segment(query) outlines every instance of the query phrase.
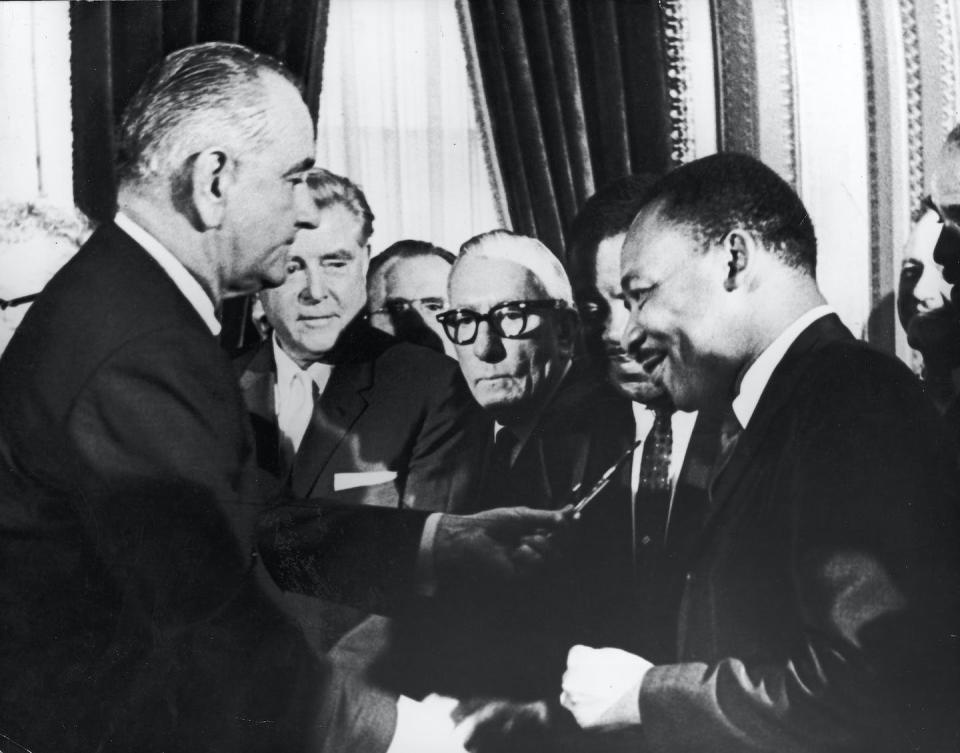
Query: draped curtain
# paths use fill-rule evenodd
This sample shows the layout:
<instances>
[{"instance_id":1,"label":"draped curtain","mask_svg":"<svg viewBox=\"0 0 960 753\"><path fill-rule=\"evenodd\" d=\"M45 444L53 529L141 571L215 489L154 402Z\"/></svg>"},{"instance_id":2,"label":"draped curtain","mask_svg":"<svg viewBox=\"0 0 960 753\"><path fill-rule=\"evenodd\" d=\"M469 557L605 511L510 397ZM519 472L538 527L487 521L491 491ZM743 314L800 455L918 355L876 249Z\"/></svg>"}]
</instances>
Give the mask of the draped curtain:
<instances>
[{"instance_id":1,"label":"draped curtain","mask_svg":"<svg viewBox=\"0 0 960 753\"><path fill-rule=\"evenodd\" d=\"M653 0L466 0L475 39L477 58L512 225L518 232L536 236L564 260L566 230L580 207L596 188L621 176L642 171L663 171L671 165L669 108L659 5Z\"/></svg>"},{"instance_id":2,"label":"draped curtain","mask_svg":"<svg viewBox=\"0 0 960 753\"><path fill-rule=\"evenodd\" d=\"M116 1L70 3L71 41L71 84L74 143L73 152L74 196L77 207L97 222L111 219L116 209L116 189L113 168L115 150L114 129L122 110L149 70L169 52L191 44L212 41L238 42L281 59L304 83L305 100L316 119L320 90L329 0L141 0L134 2ZM248 338L245 332L245 300L229 301L223 313L224 344L233 349Z\"/></svg>"},{"instance_id":3,"label":"draped curtain","mask_svg":"<svg viewBox=\"0 0 960 753\"><path fill-rule=\"evenodd\" d=\"M455 252L468 237L504 225L506 210L501 214L494 198L481 129L476 119L468 79L465 51L454 0L330 0L328 35L318 129L317 163L347 177L361 185L376 217L371 245L374 254L401 238L425 239Z\"/></svg>"}]
</instances>

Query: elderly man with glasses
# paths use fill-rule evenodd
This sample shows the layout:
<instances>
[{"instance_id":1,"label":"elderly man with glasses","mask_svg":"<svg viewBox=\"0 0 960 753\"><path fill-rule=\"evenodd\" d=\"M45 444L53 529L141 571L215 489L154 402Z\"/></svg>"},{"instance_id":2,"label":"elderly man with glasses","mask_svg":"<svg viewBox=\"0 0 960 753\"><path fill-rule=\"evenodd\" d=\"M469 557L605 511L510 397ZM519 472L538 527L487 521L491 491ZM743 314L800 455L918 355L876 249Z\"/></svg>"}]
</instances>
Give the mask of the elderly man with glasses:
<instances>
[{"instance_id":1,"label":"elderly man with glasses","mask_svg":"<svg viewBox=\"0 0 960 753\"><path fill-rule=\"evenodd\" d=\"M579 324L569 282L559 260L538 240L498 229L466 241L453 267L449 284L450 309L437 317L455 348L460 367L473 395L489 418L487 441L480 458L483 468L473 501L473 510L521 505L558 510L574 498L573 488L588 489L623 453L612 425L629 419L602 380L573 362ZM554 696L562 673L565 651L579 635L597 635L599 616L607 613L614 582L629 570L629 548L612 543L629 539L615 534L629 527L629 508L601 495L586 507L550 584L536 594L523 590L467 593L456 612L433 616L409 632L410 643L401 650L420 686L408 692L439 692L458 697L495 696L519 700Z\"/></svg>"}]
</instances>

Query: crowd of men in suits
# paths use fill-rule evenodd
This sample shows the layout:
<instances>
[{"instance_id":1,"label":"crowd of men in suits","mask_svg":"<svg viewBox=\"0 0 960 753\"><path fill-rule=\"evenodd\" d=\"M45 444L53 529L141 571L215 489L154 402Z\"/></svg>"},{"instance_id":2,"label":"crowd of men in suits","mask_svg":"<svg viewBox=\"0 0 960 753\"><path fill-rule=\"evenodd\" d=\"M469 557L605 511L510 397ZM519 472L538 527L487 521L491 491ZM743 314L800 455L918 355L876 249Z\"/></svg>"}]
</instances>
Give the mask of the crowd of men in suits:
<instances>
[{"instance_id":1,"label":"crowd of men in suits","mask_svg":"<svg viewBox=\"0 0 960 753\"><path fill-rule=\"evenodd\" d=\"M0 361L0 752L15 744L32 751L327 750L947 751L960 745L960 561L956 446L950 430L909 368L852 337L821 295L815 279L817 244L812 221L796 193L767 166L742 154L714 154L659 176L632 175L599 190L572 223L568 268L537 239L495 229L467 240L456 255L425 242L402 241L370 261L374 216L359 186L312 164L314 128L294 83L278 63L238 45L212 43L174 52L149 76L125 112L120 130L118 211L46 287ZM226 297L256 293L264 340L232 363L216 343L218 307ZM960 168L933 199L948 226Z\"/></svg>"}]
</instances>

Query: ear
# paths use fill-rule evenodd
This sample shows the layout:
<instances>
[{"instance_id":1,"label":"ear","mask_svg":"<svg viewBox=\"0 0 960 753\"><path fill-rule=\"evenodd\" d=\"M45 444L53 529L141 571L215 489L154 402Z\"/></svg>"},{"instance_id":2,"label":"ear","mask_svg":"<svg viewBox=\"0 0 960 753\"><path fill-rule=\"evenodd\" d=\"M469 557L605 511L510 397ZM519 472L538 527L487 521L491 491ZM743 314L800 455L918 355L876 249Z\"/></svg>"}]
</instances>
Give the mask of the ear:
<instances>
[{"instance_id":1,"label":"ear","mask_svg":"<svg viewBox=\"0 0 960 753\"><path fill-rule=\"evenodd\" d=\"M227 205L227 195L235 180L236 164L223 149L210 148L198 153L193 165L191 197L194 209L200 219L204 229L218 228L222 225Z\"/></svg>"},{"instance_id":2,"label":"ear","mask_svg":"<svg viewBox=\"0 0 960 753\"><path fill-rule=\"evenodd\" d=\"M722 245L727 265L727 275L724 281L724 286L727 291L733 291L744 284L746 270L754 257L755 247L753 237L742 229L736 229L729 232L722 241Z\"/></svg>"}]
</instances>

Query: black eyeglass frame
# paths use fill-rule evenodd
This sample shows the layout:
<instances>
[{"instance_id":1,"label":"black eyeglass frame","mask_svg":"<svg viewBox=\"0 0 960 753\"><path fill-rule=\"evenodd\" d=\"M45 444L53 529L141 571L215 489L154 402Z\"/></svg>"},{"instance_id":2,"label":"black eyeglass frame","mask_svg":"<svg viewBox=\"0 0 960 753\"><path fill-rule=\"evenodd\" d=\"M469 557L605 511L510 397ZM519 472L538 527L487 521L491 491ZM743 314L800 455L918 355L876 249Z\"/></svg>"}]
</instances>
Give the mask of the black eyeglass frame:
<instances>
[{"instance_id":1,"label":"black eyeglass frame","mask_svg":"<svg viewBox=\"0 0 960 753\"><path fill-rule=\"evenodd\" d=\"M479 331L480 323L485 321L499 337L507 339L518 339L528 334L528 312L572 310L566 301L558 299L540 299L538 300L522 300L502 302L490 308L486 314L481 314L471 309L453 309L440 313L436 317L443 327L445 334L455 345L470 345L475 341ZM500 323L496 318L497 312L511 307L519 310L523 318L520 331L515 334L508 334L504 332ZM457 325L453 319L457 314L469 313L473 316L474 332L469 338L456 339L454 327Z\"/></svg>"}]
</instances>

